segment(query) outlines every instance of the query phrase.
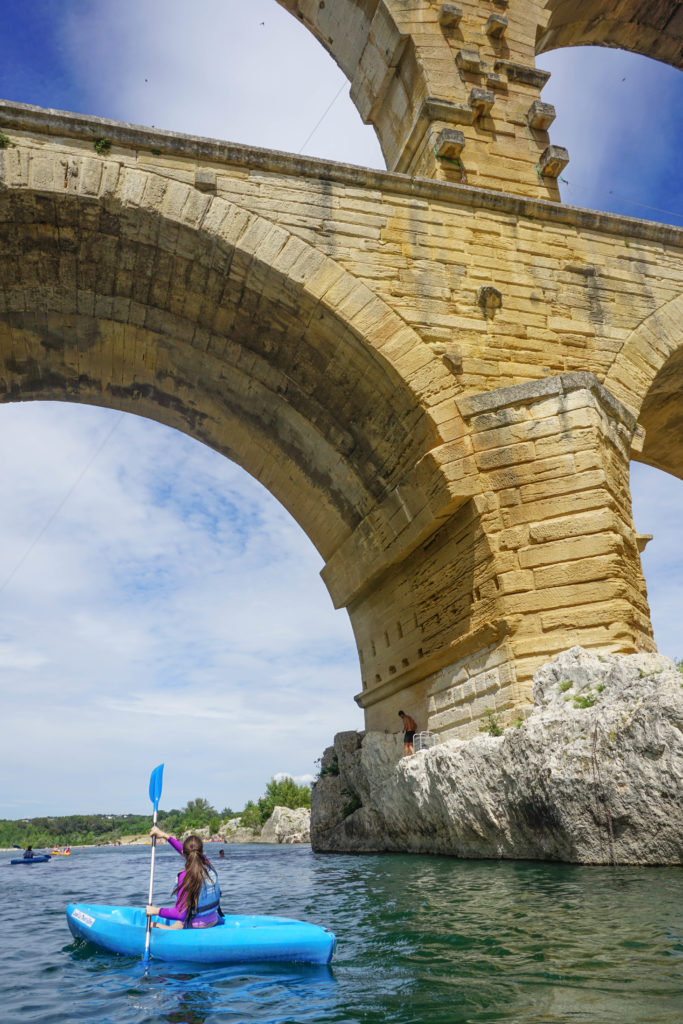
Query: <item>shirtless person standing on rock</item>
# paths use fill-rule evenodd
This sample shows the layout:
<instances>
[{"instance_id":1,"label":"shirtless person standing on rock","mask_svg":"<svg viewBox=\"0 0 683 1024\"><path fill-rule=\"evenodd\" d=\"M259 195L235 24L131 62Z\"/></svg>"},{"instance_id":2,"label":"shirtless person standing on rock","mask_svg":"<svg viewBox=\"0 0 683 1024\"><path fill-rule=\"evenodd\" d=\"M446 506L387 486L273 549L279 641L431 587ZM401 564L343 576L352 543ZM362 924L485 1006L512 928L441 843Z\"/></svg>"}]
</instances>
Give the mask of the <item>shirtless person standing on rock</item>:
<instances>
[{"instance_id":1,"label":"shirtless person standing on rock","mask_svg":"<svg viewBox=\"0 0 683 1024\"><path fill-rule=\"evenodd\" d=\"M417 725L414 719L401 710L397 713L402 719L404 731L404 757L414 753L413 744L414 733L417 729Z\"/></svg>"}]
</instances>

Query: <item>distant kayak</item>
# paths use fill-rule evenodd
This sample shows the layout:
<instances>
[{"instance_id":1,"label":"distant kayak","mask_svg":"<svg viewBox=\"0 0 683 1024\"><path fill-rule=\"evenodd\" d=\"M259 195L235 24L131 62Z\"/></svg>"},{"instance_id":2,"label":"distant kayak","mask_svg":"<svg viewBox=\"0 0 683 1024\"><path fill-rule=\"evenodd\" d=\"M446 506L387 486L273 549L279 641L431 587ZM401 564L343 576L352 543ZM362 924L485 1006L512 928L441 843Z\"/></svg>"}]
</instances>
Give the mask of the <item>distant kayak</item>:
<instances>
[{"instance_id":1,"label":"distant kayak","mask_svg":"<svg viewBox=\"0 0 683 1024\"><path fill-rule=\"evenodd\" d=\"M231 915L212 928L171 930L151 928L150 951L152 957L167 961L226 963L257 961L286 961L325 964L331 960L336 944L335 936L326 928L306 922L272 916ZM144 908L81 904L69 904L66 909L67 921L72 934L110 952L133 956L142 956L145 945L146 918Z\"/></svg>"},{"instance_id":2,"label":"distant kayak","mask_svg":"<svg viewBox=\"0 0 683 1024\"><path fill-rule=\"evenodd\" d=\"M46 862L50 860L50 854L31 857L33 858L17 858L10 861L11 865L29 865Z\"/></svg>"}]
</instances>

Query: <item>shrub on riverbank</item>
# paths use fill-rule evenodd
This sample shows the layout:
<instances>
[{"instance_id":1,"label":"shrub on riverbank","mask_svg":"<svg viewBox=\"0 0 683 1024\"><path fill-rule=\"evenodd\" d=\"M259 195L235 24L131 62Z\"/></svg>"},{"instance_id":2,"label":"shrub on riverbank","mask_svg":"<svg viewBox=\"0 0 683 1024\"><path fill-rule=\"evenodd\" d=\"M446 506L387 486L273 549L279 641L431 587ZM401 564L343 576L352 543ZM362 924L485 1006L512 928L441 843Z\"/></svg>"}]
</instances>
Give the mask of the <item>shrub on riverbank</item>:
<instances>
[{"instance_id":1,"label":"shrub on riverbank","mask_svg":"<svg viewBox=\"0 0 683 1024\"><path fill-rule=\"evenodd\" d=\"M0 820L0 847L10 848L16 845L24 848L30 844L36 849L55 846L80 845L115 844L129 837L148 834L152 824L152 815L126 815L94 814L89 815L49 816L18 820ZM219 812L203 797L190 800L182 810L174 809L167 811L159 810L158 823L163 830L174 835L179 835L208 826L212 832L217 832L222 819L234 817L234 812L228 807Z\"/></svg>"},{"instance_id":2,"label":"shrub on riverbank","mask_svg":"<svg viewBox=\"0 0 683 1024\"><path fill-rule=\"evenodd\" d=\"M10 848L16 845L25 849L30 843L36 850L55 846L115 844L130 837L148 834L152 824L152 815L121 815L95 814L89 815L50 816L18 820L0 820L0 847ZM158 811L158 824L165 831L178 836L208 827L208 835L218 834L221 821L239 817L242 827L251 828L258 834L277 806L289 808L310 807L310 786L304 785L298 786L290 776L277 781L273 778L267 785L265 794L256 803L250 800L241 815L226 807L220 813L206 799L199 797L189 801L184 808Z\"/></svg>"}]
</instances>

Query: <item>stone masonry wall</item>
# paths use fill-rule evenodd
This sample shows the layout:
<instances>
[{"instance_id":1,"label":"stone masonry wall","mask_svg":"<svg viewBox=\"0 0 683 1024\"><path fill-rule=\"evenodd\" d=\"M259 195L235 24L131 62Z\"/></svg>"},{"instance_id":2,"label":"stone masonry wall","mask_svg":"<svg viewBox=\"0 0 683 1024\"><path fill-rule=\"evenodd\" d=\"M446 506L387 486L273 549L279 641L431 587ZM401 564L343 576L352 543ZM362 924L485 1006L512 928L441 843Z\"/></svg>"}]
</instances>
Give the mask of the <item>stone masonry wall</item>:
<instances>
[{"instance_id":1,"label":"stone masonry wall","mask_svg":"<svg viewBox=\"0 0 683 1024\"><path fill-rule=\"evenodd\" d=\"M662 374L674 399L683 384L683 327L674 314L683 293L683 231L452 184L408 178L1 103L0 126L11 142L0 153L0 211L3 223L0 335L5 400L47 397L100 402L156 416L237 458L286 504L324 554L323 578L337 607L348 607L359 650L363 683L358 698L371 728L393 727L400 706L449 735L477 728L471 719L492 702L509 712L528 701L530 677L541 660L574 643L623 653L651 648L652 638L627 485L630 457L681 467L680 447L665 405L657 406L657 433L636 424ZM93 140L106 134L112 144L105 158L94 151Z\"/></svg>"}]
</instances>

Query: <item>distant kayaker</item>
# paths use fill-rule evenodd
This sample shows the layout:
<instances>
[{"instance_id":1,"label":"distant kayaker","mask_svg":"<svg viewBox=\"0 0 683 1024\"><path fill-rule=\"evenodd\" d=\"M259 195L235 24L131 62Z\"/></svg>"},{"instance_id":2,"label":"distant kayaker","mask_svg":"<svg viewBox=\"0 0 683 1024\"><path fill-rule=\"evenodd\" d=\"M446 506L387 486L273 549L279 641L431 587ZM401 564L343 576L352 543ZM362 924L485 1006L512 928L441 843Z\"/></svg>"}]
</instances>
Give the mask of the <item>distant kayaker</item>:
<instances>
[{"instance_id":1,"label":"distant kayaker","mask_svg":"<svg viewBox=\"0 0 683 1024\"><path fill-rule=\"evenodd\" d=\"M31 844L24 850L23 857L25 859L33 859L35 855Z\"/></svg>"},{"instance_id":2,"label":"distant kayaker","mask_svg":"<svg viewBox=\"0 0 683 1024\"><path fill-rule=\"evenodd\" d=\"M404 733L404 756L408 756L414 753L413 744L414 733L417 729L417 725L414 719L401 710L397 714L402 718Z\"/></svg>"},{"instance_id":3,"label":"distant kayaker","mask_svg":"<svg viewBox=\"0 0 683 1024\"><path fill-rule=\"evenodd\" d=\"M208 858L204 855L202 839L194 835L189 836L181 843L155 825L150 832L151 837L167 840L174 849L185 857L185 869L179 873L173 893L176 897L176 905L171 908L163 908L150 905L146 907L146 916L160 916L168 921L168 924L152 923L152 927L173 929L187 927L197 928L210 927L218 924L223 915L220 909L220 888L217 877Z\"/></svg>"}]
</instances>

